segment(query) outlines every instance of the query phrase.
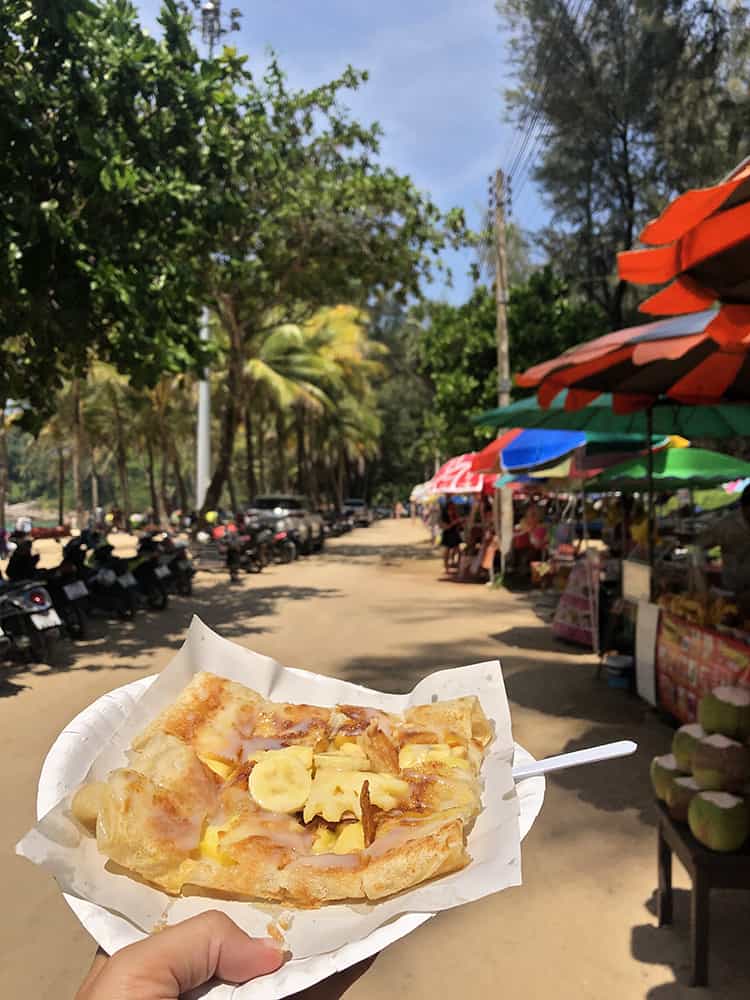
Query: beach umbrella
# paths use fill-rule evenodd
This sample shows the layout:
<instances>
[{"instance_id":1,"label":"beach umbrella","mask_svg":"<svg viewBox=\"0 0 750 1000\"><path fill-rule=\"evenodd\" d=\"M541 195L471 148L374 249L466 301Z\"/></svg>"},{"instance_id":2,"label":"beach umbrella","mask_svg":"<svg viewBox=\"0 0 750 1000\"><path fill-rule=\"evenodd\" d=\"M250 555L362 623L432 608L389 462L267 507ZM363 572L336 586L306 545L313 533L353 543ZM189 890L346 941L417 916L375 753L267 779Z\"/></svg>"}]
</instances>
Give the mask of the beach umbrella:
<instances>
[{"instance_id":1,"label":"beach umbrella","mask_svg":"<svg viewBox=\"0 0 750 1000\"><path fill-rule=\"evenodd\" d=\"M492 472L509 471L520 468L535 468L559 461L586 443L586 435L579 431L529 430L514 429L501 435L476 454L472 463L474 471Z\"/></svg>"},{"instance_id":2,"label":"beach umbrella","mask_svg":"<svg viewBox=\"0 0 750 1000\"><path fill-rule=\"evenodd\" d=\"M486 474L474 471L472 467L472 463L476 453L473 452L451 458L439 468L430 482L432 492L438 494L479 494L485 492L492 492L496 476L492 474Z\"/></svg>"},{"instance_id":3,"label":"beach umbrella","mask_svg":"<svg viewBox=\"0 0 750 1000\"><path fill-rule=\"evenodd\" d=\"M624 447L632 443L634 452L644 445L649 423L646 411L640 410L621 414L613 412L613 397L609 394L602 394L580 409L569 409L568 404L568 392L564 390L547 406L542 406L534 395L506 406L486 411L473 418L475 423L482 426L563 429L585 431L589 445L602 443L609 437L619 441ZM698 438L724 439L750 436L750 407L737 404L719 404L700 406L678 405L664 398L656 400L651 408L651 422L654 436L677 434L689 439Z\"/></svg>"},{"instance_id":4,"label":"beach umbrella","mask_svg":"<svg viewBox=\"0 0 750 1000\"><path fill-rule=\"evenodd\" d=\"M618 490L624 491L642 489L650 474L655 485L667 491L690 487L707 487L718 486L741 477L750 477L750 463L715 451L696 448L667 448L653 455L651 471L647 456L636 456L613 466L589 481L588 489L601 491Z\"/></svg>"},{"instance_id":5,"label":"beach umbrella","mask_svg":"<svg viewBox=\"0 0 750 1000\"><path fill-rule=\"evenodd\" d=\"M562 390L567 389L566 408L577 409L588 404L602 393L612 393L612 410L620 413L649 408L658 397L689 404L747 401L750 389L750 306L723 306L719 311L710 310L617 331L576 346L551 360L532 367L515 379L520 387L536 389L539 402L546 407Z\"/></svg>"},{"instance_id":6,"label":"beach umbrella","mask_svg":"<svg viewBox=\"0 0 750 1000\"><path fill-rule=\"evenodd\" d=\"M648 248L625 251L617 255L620 278L636 284L653 285L671 283L641 304L640 311L654 315L682 314L703 310L715 300L730 304L750 304L750 162L745 161L717 185L689 191L672 201L657 219L650 222L639 237Z\"/></svg>"}]
</instances>

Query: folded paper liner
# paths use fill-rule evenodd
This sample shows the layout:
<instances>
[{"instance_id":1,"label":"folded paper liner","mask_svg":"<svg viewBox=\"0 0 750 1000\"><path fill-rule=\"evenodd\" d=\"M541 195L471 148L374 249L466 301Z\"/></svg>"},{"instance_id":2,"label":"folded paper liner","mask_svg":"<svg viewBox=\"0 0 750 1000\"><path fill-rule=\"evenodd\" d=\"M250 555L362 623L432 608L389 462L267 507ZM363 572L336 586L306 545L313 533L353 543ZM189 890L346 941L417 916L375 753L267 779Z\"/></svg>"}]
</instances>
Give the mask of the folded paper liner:
<instances>
[{"instance_id":1,"label":"folded paper liner","mask_svg":"<svg viewBox=\"0 0 750 1000\"><path fill-rule=\"evenodd\" d=\"M104 780L111 771L127 764L126 752L136 736L177 697L197 672L208 671L244 684L271 700L332 706L338 703L367 706L399 714L411 706L476 694L495 728L495 737L483 765L483 808L467 840L472 862L464 869L376 903L331 904L314 910L294 909L288 905L228 901L199 895L175 898L125 875L106 870L107 859L97 851L95 839L82 834L69 813L71 799L78 786L66 788L64 796L19 843L17 852L51 872L64 892L100 906L146 933L209 909L221 909L251 936L267 936L269 923L283 914L294 916L284 939L293 959L279 972L243 987L220 987L202 995L276 999L309 986L332 972L330 954L346 947L348 967L373 952L369 947L359 956L354 945L402 914L433 914L521 884L519 804L511 771L514 750L509 711L500 665L497 661L436 672L426 677L407 696L383 693L330 677L282 666L271 659L222 638L194 617L182 648L138 700L117 730L82 734L80 741L70 741L71 773L81 775L81 781Z\"/></svg>"}]
</instances>

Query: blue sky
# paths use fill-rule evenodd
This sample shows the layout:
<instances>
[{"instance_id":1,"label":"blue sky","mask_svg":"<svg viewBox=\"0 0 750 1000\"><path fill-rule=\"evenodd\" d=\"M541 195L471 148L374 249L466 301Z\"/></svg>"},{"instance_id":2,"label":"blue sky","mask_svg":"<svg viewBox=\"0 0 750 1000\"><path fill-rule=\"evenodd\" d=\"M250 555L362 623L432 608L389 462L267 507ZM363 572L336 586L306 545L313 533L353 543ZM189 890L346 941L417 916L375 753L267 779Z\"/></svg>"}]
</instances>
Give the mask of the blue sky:
<instances>
[{"instance_id":1,"label":"blue sky","mask_svg":"<svg viewBox=\"0 0 750 1000\"><path fill-rule=\"evenodd\" d=\"M230 42L262 64L268 46L276 51L292 85L307 88L333 78L349 63L370 73L370 81L347 102L353 114L364 122L379 121L384 131L381 160L411 177L419 189L429 193L441 208L464 207L470 224L476 226L487 195L487 178L499 166L506 166L519 138L503 118L502 93L508 68L505 43L492 0L227 0L222 5L243 9L242 30ZM446 259L454 274L453 290L434 283L429 294L462 302L471 286L466 272L473 255L466 253ZM530 181L514 208L514 219L528 230L540 226L545 211ZM136 0L145 25L155 32L160 0Z\"/></svg>"}]
</instances>

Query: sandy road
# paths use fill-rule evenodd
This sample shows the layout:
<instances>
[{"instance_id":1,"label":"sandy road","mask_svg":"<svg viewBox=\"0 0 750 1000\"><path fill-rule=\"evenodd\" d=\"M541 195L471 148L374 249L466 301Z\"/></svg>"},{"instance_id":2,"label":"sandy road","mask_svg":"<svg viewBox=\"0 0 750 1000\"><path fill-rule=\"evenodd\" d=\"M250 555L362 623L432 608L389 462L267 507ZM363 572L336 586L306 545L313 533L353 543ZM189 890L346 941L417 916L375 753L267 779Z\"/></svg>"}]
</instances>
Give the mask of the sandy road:
<instances>
[{"instance_id":1,"label":"sandy road","mask_svg":"<svg viewBox=\"0 0 750 1000\"><path fill-rule=\"evenodd\" d=\"M750 968L746 939L748 896L715 893L710 990L687 990L687 892L676 893L676 928L657 930L653 904L656 846L648 776L650 756L667 750L670 732L644 704L595 680L593 659L556 643L525 597L441 580L441 564L425 542L421 526L385 521L333 542L325 556L271 569L232 588L224 575L199 574L193 599L174 599L165 614L141 614L133 624L96 626L90 641L63 649L56 667L20 672L0 668L0 770L4 802L0 822L0 859L4 905L0 913L1 996L56 1000L73 995L94 950L48 875L12 855L13 845L33 821L36 782L45 753L64 724L101 693L162 667L180 644L193 612L224 635L286 663L393 691L405 691L431 670L500 656L511 701L515 738L539 756L628 736L639 740L641 752L621 763L564 772L549 783L545 809L524 845L524 886L440 916L382 954L346 995L354 1000L391 1000L395 996L472 999L481 997L627 1000L748 996ZM676 864L676 884L684 890L686 879Z\"/></svg>"}]
</instances>

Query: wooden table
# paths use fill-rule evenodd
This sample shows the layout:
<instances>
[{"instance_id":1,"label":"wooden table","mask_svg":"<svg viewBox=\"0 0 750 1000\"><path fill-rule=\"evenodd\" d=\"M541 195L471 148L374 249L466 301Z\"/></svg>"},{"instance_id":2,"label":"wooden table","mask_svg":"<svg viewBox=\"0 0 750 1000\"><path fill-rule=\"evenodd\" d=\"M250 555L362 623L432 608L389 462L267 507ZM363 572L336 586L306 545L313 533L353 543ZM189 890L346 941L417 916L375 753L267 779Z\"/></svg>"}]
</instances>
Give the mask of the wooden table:
<instances>
[{"instance_id":1,"label":"wooden table","mask_svg":"<svg viewBox=\"0 0 750 1000\"><path fill-rule=\"evenodd\" d=\"M708 986L709 927L710 893L712 889L750 889L750 843L739 852L725 853L713 852L702 845L693 837L687 824L674 822L663 803L658 802L658 927L672 923L672 853L676 854L692 879L691 910L691 942L692 964L691 986Z\"/></svg>"}]
</instances>

